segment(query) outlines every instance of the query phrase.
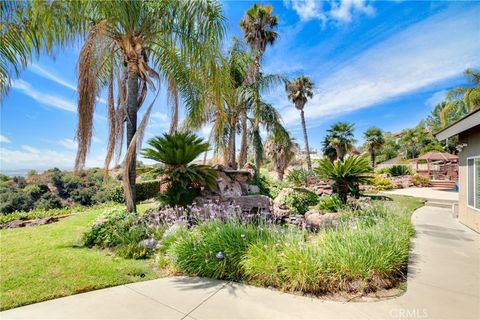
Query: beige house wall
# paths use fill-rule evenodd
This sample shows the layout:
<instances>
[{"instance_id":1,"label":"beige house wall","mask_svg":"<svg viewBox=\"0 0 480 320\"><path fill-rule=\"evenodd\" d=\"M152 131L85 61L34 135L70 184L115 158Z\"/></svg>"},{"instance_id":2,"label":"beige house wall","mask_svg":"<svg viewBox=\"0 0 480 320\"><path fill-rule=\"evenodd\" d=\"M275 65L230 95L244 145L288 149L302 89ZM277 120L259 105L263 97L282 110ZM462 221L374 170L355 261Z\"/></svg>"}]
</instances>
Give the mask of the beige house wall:
<instances>
[{"instance_id":1,"label":"beige house wall","mask_svg":"<svg viewBox=\"0 0 480 320\"><path fill-rule=\"evenodd\" d=\"M460 143L464 143L468 145L463 148L459 155L459 221L468 227L480 233L480 210L475 209L467 206L467 158L480 156L480 125L479 125L471 129L461 133L459 137Z\"/></svg>"}]
</instances>

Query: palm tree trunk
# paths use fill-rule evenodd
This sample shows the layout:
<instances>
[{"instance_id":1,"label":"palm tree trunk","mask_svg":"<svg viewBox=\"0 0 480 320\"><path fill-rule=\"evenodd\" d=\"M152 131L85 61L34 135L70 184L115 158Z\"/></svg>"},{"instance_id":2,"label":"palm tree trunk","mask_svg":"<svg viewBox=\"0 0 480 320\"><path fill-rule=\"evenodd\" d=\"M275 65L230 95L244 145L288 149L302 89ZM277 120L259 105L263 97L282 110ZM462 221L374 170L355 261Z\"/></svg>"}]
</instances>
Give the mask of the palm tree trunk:
<instances>
[{"instance_id":1,"label":"palm tree trunk","mask_svg":"<svg viewBox=\"0 0 480 320\"><path fill-rule=\"evenodd\" d=\"M375 162L376 155L375 154L375 150L372 148L370 151L371 162L372 164L372 168L375 168L376 163Z\"/></svg>"},{"instance_id":2,"label":"palm tree trunk","mask_svg":"<svg viewBox=\"0 0 480 320\"><path fill-rule=\"evenodd\" d=\"M306 153L307 164L308 170L312 170L311 158L310 157L308 141L308 137L307 133L305 120L304 115L304 110L302 109L300 113L301 115L301 120L304 138L305 147L306 151L307 155Z\"/></svg>"},{"instance_id":3,"label":"palm tree trunk","mask_svg":"<svg viewBox=\"0 0 480 320\"><path fill-rule=\"evenodd\" d=\"M234 118L231 122L230 126L229 139L229 145L228 143L229 153L228 166L234 169L237 169L236 156L236 129L235 131L236 123L236 119Z\"/></svg>"},{"instance_id":4,"label":"palm tree trunk","mask_svg":"<svg viewBox=\"0 0 480 320\"><path fill-rule=\"evenodd\" d=\"M243 168L245 165L247 161L248 144L247 143L247 129L248 131L247 125L247 121L246 116L245 114L242 118L241 123L241 128L242 132L241 143L239 158L239 168Z\"/></svg>"},{"instance_id":5,"label":"palm tree trunk","mask_svg":"<svg viewBox=\"0 0 480 320\"><path fill-rule=\"evenodd\" d=\"M137 113L138 101L137 101L139 86L138 79L138 75L134 72L129 72L127 80L127 95L126 99L127 117L127 134L126 132L127 140L127 147L129 146L136 132L137 128ZM128 168L124 168L124 170L128 170L128 172L130 183L130 187L132 191L133 206L127 206L127 210L130 212L136 212L136 207L135 203L136 199L136 154L133 160Z\"/></svg>"}]
</instances>

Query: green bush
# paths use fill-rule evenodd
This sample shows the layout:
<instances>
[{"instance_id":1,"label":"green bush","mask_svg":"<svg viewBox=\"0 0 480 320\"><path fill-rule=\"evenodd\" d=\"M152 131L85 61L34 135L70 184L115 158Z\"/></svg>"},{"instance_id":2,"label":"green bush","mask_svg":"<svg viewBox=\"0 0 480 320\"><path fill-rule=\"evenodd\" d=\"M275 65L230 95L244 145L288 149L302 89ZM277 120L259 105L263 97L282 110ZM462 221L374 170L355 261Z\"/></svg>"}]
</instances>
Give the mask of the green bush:
<instances>
[{"instance_id":1,"label":"green bush","mask_svg":"<svg viewBox=\"0 0 480 320\"><path fill-rule=\"evenodd\" d=\"M136 183L136 187L137 201L142 201L154 198L159 195L160 191L161 181L159 180L151 180L153 181L148 181ZM117 186L110 189L108 199L115 202L120 203L124 203L124 192L122 186Z\"/></svg>"},{"instance_id":2,"label":"green bush","mask_svg":"<svg viewBox=\"0 0 480 320\"><path fill-rule=\"evenodd\" d=\"M376 169L375 172L376 174L381 175L386 175L390 176L390 167L381 167L383 168Z\"/></svg>"},{"instance_id":3,"label":"green bush","mask_svg":"<svg viewBox=\"0 0 480 320\"><path fill-rule=\"evenodd\" d=\"M35 202L35 209L40 210L46 210L62 208L62 204L59 198L56 196L50 193L45 193L39 200Z\"/></svg>"},{"instance_id":4,"label":"green bush","mask_svg":"<svg viewBox=\"0 0 480 320\"><path fill-rule=\"evenodd\" d=\"M315 174L311 171L303 168L296 168L288 171L288 173L286 179L289 183L296 187L301 187L308 186L308 179L309 177L314 175Z\"/></svg>"},{"instance_id":5,"label":"green bush","mask_svg":"<svg viewBox=\"0 0 480 320\"><path fill-rule=\"evenodd\" d=\"M89 247L96 246L103 248L111 248L122 257L138 259L147 258L155 251L140 245L141 241L153 236L160 237L165 228L162 227L153 229L145 224L147 223L136 214L129 213L124 209L112 209L105 212L102 216L99 221L95 223L89 231L84 234L83 241L84 245Z\"/></svg>"},{"instance_id":6,"label":"green bush","mask_svg":"<svg viewBox=\"0 0 480 320\"><path fill-rule=\"evenodd\" d=\"M412 170L409 166L403 165L394 165L390 167L389 168L389 172L391 176L395 176L412 175L413 171Z\"/></svg>"},{"instance_id":7,"label":"green bush","mask_svg":"<svg viewBox=\"0 0 480 320\"><path fill-rule=\"evenodd\" d=\"M91 188L84 187L84 188L75 189L70 192L70 198L77 203L82 204L80 205L88 206L92 204L93 202L92 198L93 198L95 191Z\"/></svg>"},{"instance_id":8,"label":"green bush","mask_svg":"<svg viewBox=\"0 0 480 320\"><path fill-rule=\"evenodd\" d=\"M343 205L341 202L340 198L336 195L330 195L332 196L326 195L322 195L319 200L317 207L320 211L335 212L337 212L341 207L342 209Z\"/></svg>"},{"instance_id":9,"label":"green bush","mask_svg":"<svg viewBox=\"0 0 480 320\"><path fill-rule=\"evenodd\" d=\"M379 175L378 175L374 177L373 184L377 190L383 191L384 190L389 190L393 189L393 181L388 178L383 177Z\"/></svg>"},{"instance_id":10,"label":"green bush","mask_svg":"<svg viewBox=\"0 0 480 320\"><path fill-rule=\"evenodd\" d=\"M310 207L316 205L320 200L319 196L315 193L307 189L297 188L285 196L285 202L290 211L295 214L303 215L308 211Z\"/></svg>"},{"instance_id":11,"label":"green bush","mask_svg":"<svg viewBox=\"0 0 480 320\"><path fill-rule=\"evenodd\" d=\"M241 263L243 256L251 244L269 237L269 233L265 230L251 225L243 225L233 222L224 224L217 222L210 222L192 230L189 234L173 244L170 251L173 260L179 269L187 274L227 280L238 280L243 278L243 271L240 263Z\"/></svg>"},{"instance_id":12,"label":"green bush","mask_svg":"<svg viewBox=\"0 0 480 320\"><path fill-rule=\"evenodd\" d=\"M418 187L427 187L431 185L431 181L429 177L420 175L419 174L415 174L411 179L412 184Z\"/></svg>"},{"instance_id":13,"label":"green bush","mask_svg":"<svg viewBox=\"0 0 480 320\"><path fill-rule=\"evenodd\" d=\"M8 182L2 182L0 186L0 213L4 214L8 214L17 211L27 211L33 209L33 201L30 195L19 188L15 184Z\"/></svg>"}]
</instances>

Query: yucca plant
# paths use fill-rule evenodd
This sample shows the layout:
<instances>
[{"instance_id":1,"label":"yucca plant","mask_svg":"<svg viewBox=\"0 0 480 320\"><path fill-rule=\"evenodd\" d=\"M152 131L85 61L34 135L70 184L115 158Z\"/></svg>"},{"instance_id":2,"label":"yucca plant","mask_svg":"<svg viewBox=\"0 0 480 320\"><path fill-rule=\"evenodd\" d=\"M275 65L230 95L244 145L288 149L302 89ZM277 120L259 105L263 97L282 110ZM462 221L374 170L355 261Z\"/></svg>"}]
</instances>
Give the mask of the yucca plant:
<instances>
[{"instance_id":1,"label":"yucca plant","mask_svg":"<svg viewBox=\"0 0 480 320\"><path fill-rule=\"evenodd\" d=\"M348 194L358 194L358 184L368 182L371 178L372 169L369 165L368 159L364 156L349 155L343 160L338 160L332 161L328 159L320 159L318 167L314 169L314 172L322 178L333 181L333 191L338 194L342 203L346 203Z\"/></svg>"},{"instance_id":2,"label":"yucca plant","mask_svg":"<svg viewBox=\"0 0 480 320\"><path fill-rule=\"evenodd\" d=\"M178 132L173 134L165 134L160 137L155 137L147 141L151 148L144 148L141 153L145 158L154 160L163 164L163 167L154 169L162 176L162 184L166 184L167 188L165 192L161 194L160 199L164 203L172 205L186 205L192 202L202 189L212 190L216 185L217 172L209 166L190 163L201 154L209 150L209 144L201 138L190 132Z\"/></svg>"}]
</instances>

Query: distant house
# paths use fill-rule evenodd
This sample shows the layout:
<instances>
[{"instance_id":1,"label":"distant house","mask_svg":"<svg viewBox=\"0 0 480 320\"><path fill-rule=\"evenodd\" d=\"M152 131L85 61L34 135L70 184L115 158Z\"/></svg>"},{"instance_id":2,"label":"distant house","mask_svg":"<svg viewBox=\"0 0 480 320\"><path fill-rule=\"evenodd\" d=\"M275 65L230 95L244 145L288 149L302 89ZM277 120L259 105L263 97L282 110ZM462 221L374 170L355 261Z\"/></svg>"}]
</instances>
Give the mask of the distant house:
<instances>
[{"instance_id":1,"label":"distant house","mask_svg":"<svg viewBox=\"0 0 480 320\"><path fill-rule=\"evenodd\" d=\"M459 135L459 144L457 148L459 149L459 221L474 230L480 233L480 108L442 130L435 135L438 140L445 140L455 135Z\"/></svg>"}]
</instances>

